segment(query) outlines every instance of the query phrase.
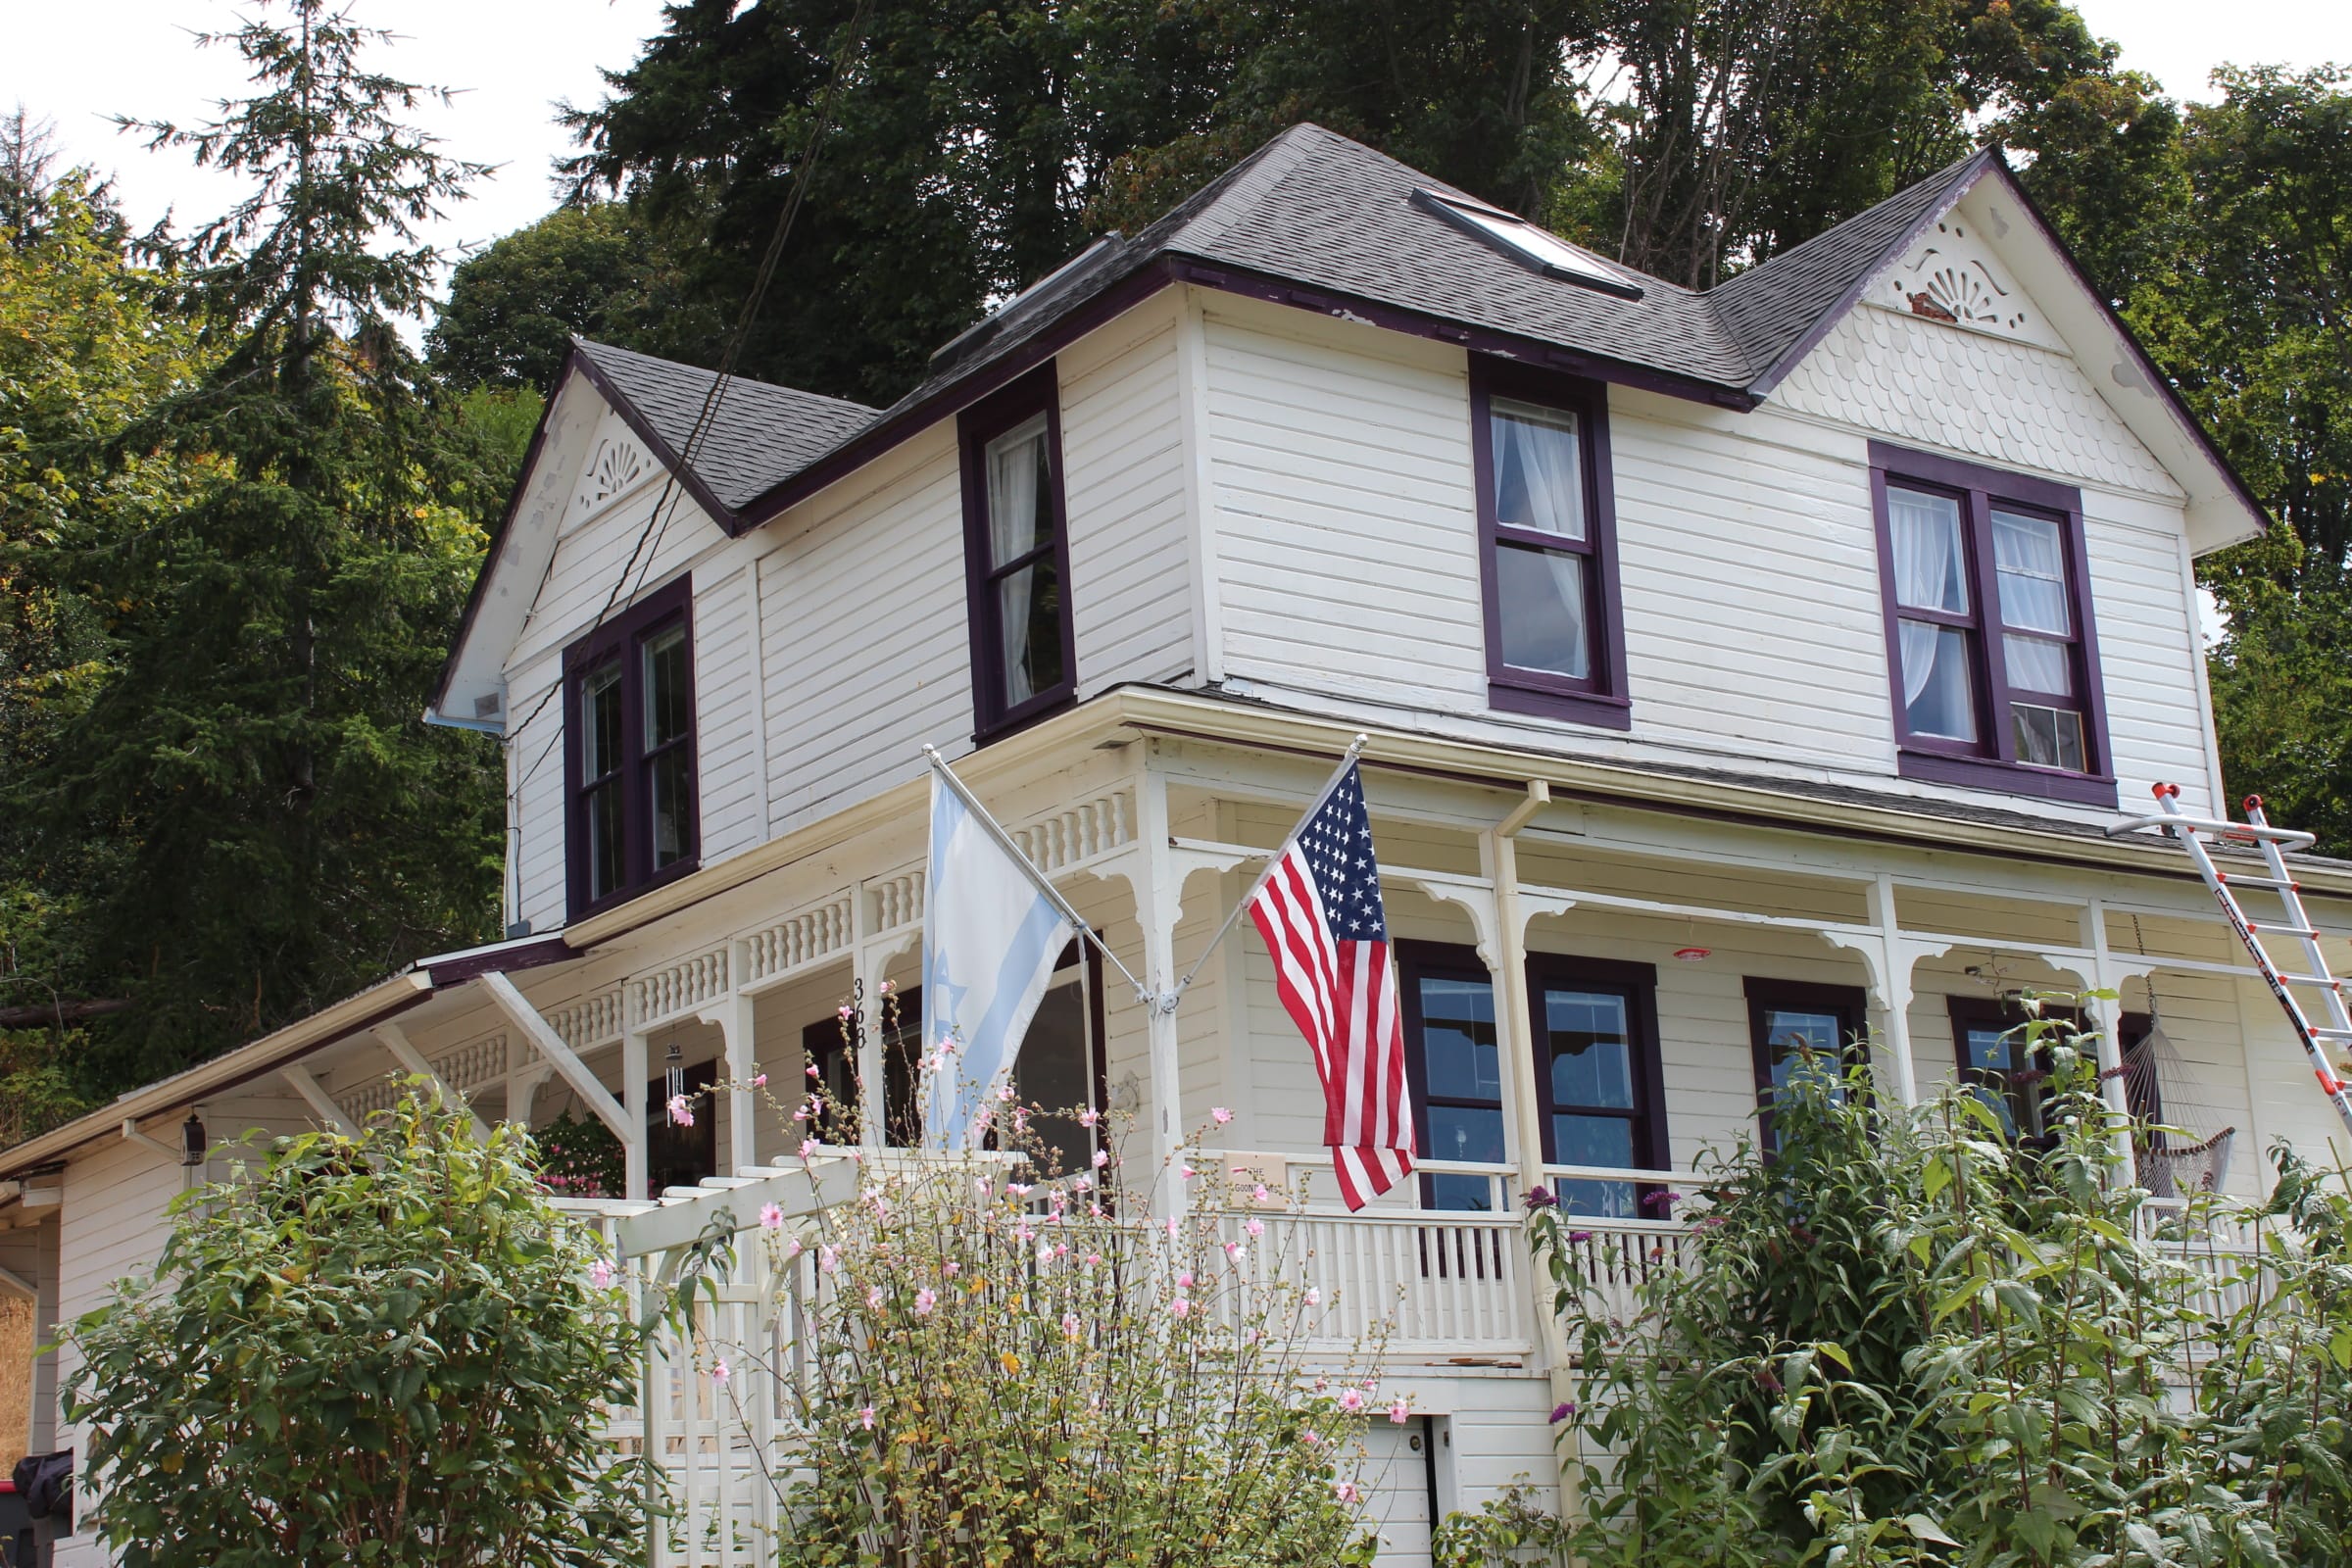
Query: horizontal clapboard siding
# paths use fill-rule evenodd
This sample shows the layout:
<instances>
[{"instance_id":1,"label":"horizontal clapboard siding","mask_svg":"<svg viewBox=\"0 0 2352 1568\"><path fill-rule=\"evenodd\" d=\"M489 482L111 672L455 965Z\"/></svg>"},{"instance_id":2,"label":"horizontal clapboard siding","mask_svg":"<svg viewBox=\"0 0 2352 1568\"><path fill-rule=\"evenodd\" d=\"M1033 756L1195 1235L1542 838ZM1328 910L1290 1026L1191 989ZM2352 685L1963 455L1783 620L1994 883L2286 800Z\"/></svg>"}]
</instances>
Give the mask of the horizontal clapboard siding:
<instances>
[{"instance_id":1,"label":"horizontal clapboard siding","mask_svg":"<svg viewBox=\"0 0 2352 1568\"><path fill-rule=\"evenodd\" d=\"M1772 405L1742 415L1618 387L1608 393L1621 592L1634 724L1629 735L1490 710L1464 354L1270 306L1216 300L1204 311L1208 515L1227 674L1280 703L1380 722L1408 722L1460 737L1687 765L1693 761L1982 803L1986 794L1900 781L1868 468L1870 426ZM2210 757L2178 496L2114 489L2114 464L2056 476L2082 485L2118 774L2132 795L2160 776L2204 799ZM2084 450L2138 449L2103 405L2069 416L2107 420ZM2015 455L2016 467L2034 474L2061 449L2042 443ZM1935 396L1998 398L2000 388L1937 383Z\"/></svg>"}]
</instances>

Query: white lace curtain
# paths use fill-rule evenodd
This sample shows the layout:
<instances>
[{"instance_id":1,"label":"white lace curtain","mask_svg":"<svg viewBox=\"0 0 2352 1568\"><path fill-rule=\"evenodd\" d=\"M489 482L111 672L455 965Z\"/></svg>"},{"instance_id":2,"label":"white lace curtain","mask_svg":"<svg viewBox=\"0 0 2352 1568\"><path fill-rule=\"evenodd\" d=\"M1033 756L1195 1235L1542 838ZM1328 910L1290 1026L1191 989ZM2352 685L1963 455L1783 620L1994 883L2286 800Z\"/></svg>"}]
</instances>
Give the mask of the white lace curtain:
<instances>
[{"instance_id":1,"label":"white lace curtain","mask_svg":"<svg viewBox=\"0 0 2352 1568\"><path fill-rule=\"evenodd\" d=\"M1965 613L1969 605L1957 505L1947 497L1891 489L1887 493L1889 529L1892 541L1898 605ZM1940 630L1936 624L1903 618L1898 623L1906 706L1918 703L1935 672Z\"/></svg>"},{"instance_id":2,"label":"white lace curtain","mask_svg":"<svg viewBox=\"0 0 2352 1568\"><path fill-rule=\"evenodd\" d=\"M1498 520L1507 525L1531 529L1582 541L1586 536L1578 433L1573 413L1497 402L1493 419Z\"/></svg>"},{"instance_id":3,"label":"white lace curtain","mask_svg":"<svg viewBox=\"0 0 2352 1568\"><path fill-rule=\"evenodd\" d=\"M1001 566L1033 552L1044 539L1040 515L1041 485L1046 432L1042 416L997 439L988 448L988 493L992 565ZM1037 576L1033 568L1023 568L998 579L1007 707L1016 706L1035 694L1028 656L1030 610Z\"/></svg>"}]
</instances>

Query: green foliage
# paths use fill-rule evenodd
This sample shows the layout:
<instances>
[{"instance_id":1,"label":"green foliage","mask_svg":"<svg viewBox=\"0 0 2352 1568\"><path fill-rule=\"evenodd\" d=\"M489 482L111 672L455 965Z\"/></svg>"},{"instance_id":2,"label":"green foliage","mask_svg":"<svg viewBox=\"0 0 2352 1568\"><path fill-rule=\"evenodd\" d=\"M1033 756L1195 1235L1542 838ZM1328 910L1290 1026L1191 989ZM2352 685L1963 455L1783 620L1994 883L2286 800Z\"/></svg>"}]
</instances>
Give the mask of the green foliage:
<instances>
[{"instance_id":1,"label":"green foliage","mask_svg":"<svg viewBox=\"0 0 2352 1568\"><path fill-rule=\"evenodd\" d=\"M80 1319L71 1335L81 1359L69 1408L89 1430L87 1460L102 1481L101 1526L128 1568L367 1563L392 1568L589 1568L611 1563L643 1529L640 1474L598 1437L603 1408L633 1399L639 1339L617 1292L593 1289L596 1238L546 1203L528 1135L505 1124L477 1144L467 1119L412 1095L353 1138L315 1133L276 1144L260 1165L181 1198L152 1282L127 1282L116 1301Z\"/></svg>"},{"instance_id":2,"label":"green foliage","mask_svg":"<svg viewBox=\"0 0 2352 1568\"><path fill-rule=\"evenodd\" d=\"M625 1151L606 1123L591 1114L576 1117L568 1108L535 1134L542 1158L542 1180L555 1194L587 1198L613 1198L625 1196Z\"/></svg>"},{"instance_id":3,"label":"green foliage","mask_svg":"<svg viewBox=\"0 0 2352 1568\"><path fill-rule=\"evenodd\" d=\"M806 1437L774 1483L792 1524L773 1544L783 1568L871 1568L915 1561L947 1568L1079 1564L1147 1568L1337 1568L1367 1563L1372 1549L1353 1471L1377 1384L1309 1371L1302 1352L1326 1304L1234 1214L1215 1176L1204 1171L1190 1218L1154 1224L1136 1192L1120 1190L1114 1214L1103 1199L1119 1168L1063 1175L1020 1129L1028 1114L1007 1108L1003 1142L1031 1155L1027 1172L1004 1156L893 1161L867 1172L857 1200L824 1211L803 1232L766 1215L764 1276L809 1280L788 1294L809 1348L806 1368L759 1368L785 1379L794 1429ZM748 1424L747 1365L705 1356L705 1369Z\"/></svg>"},{"instance_id":4,"label":"green foliage","mask_svg":"<svg viewBox=\"0 0 2352 1568\"><path fill-rule=\"evenodd\" d=\"M2056 1134L2044 1142L2015 1139L1987 1101L1963 1090L1912 1111L1870 1100L1868 1075L1802 1074L1774 1109L1780 1151L1767 1162L1745 1149L1699 1178L1704 1203L1673 1268L1603 1256L1553 1210L1531 1221L1578 1356L1578 1394L1560 1412L1571 1473L1588 1496L1573 1549L1591 1564L1687 1568L1807 1563L2119 1568L2165 1563L2246 1565L2328 1561L2352 1526L2352 1443L2342 1413L2352 1396L2352 1280L2345 1241L2352 1203L2340 1182L2322 1183L2286 1152L2258 1255L2209 1253L2200 1274L2201 1240L2248 1219L2210 1200L2168 1212L2118 1180L2117 1118L2099 1098L2085 1044L2055 1018L2025 1026L2052 1068ZM1613 1321L1588 1292L1596 1267L1643 1278L1633 1319Z\"/></svg>"},{"instance_id":5,"label":"green foliage","mask_svg":"<svg viewBox=\"0 0 2352 1568\"><path fill-rule=\"evenodd\" d=\"M636 344L694 340L697 331L676 319L684 304L675 297L678 261L664 253L662 234L623 202L599 202L561 208L535 223L506 235L455 267L446 301L425 337L433 371L452 386L548 390L574 334ZM710 319L700 324L706 334L720 324Z\"/></svg>"},{"instance_id":6,"label":"green foliage","mask_svg":"<svg viewBox=\"0 0 2352 1568\"><path fill-rule=\"evenodd\" d=\"M108 306L95 287L67 319L70 340L43 363L43 392L70 412L51 445L63 454L15 487L46 510L19 559L37 595L72 631L45 682L72 721L43 727L39 749L0 783L6 818L77 930L80 993L132 1004L94 1026L84 1074L109 1085L170 1071L351 992L411 956L483 938L495 927L502 788L494 747L418 722L507 477L390 324L422 303L435 261L411 231L470 175L396 121L422 91L365 70L368 34L315 0L289 0L287 24L253 19L227 38L253 68L258 89L199 129L149 126L154 140L249 178L255 194L182 242L148 237L167 270ZM187 322L138 340L160 294ZM58 276L119 278L120 264L95 254ZM77 339L127 312L147 313L93 345Z\"/></svg>"},{"instance_id":7,"label":"green foliage","mask_svg":"<svg viewBox=\"0 0 2352 1568\"><path fill-rule=\"evenodd\" d=\"M1573 1530L1525 1487L1515 1484L1474 1511L1455 1511L1439 1523L1432 1537L1432 1557L1435 1568L1508 1568L1512 1565L1548 1568L1572 1568Z\"/></svg>"}]
</instances>

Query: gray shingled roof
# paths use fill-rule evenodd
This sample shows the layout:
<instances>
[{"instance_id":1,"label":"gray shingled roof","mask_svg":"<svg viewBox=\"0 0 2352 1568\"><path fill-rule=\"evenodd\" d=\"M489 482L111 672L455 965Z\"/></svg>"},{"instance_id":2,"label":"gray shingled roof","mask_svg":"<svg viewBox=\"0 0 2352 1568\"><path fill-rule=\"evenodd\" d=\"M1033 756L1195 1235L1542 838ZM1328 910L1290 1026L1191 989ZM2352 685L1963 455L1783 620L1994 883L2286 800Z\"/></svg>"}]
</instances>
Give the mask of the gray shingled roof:
<instances>
[{"instance_id":1,"label":"gray shingled roof","mask_svg":"<svg viewBox=\"0 0 2352 1568\"><path fill-rule=\"evenodd\" d=\"M860 404L731 375L710 426L696 449L692 470L720 504L733 513L875 420L879 412ZM674 466L688 441L715 377L715 372L575 337L578 350L669 449L662 461Z\"/></svg>"},{"instance_id":2,"label":"gray shingled roof","mask_svg":"<svg viewBox=\"0 0 2352 1568\"><path fill-rule=\"evenodd\" d=\"M718 422L698 451L693 476L728 511L758 521L760 499L866 430L911 413L1144 270L1171 259L1234 270L1546 345L1740 399L1759 399L1882 267L1999 160L1994 152L1979 152L1814 239L1703 293L1619 268L1643 290L1634 301L1536 271L1413 200L1416 189L1475 200L1381 153L1315 124L1290 128L1135 236L1110 235L937 352L927 379L885 411L758 382L730 380ZM683 447L712 373L584 340L580 351L673 452Z\"/></svg>"}]
</instances>

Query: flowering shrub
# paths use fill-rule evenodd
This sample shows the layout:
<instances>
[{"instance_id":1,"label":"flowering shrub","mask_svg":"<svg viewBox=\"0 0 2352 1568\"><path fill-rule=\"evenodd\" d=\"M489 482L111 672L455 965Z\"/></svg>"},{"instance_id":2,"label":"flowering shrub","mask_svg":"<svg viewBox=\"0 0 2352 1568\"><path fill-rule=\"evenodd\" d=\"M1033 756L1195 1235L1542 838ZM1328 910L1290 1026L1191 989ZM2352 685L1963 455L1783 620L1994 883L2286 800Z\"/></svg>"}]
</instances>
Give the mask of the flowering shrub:
<instances>
[{"instance_id":1,"label":"flowering shrub","mask_svg":"<svg viewBox=\"0 0 2352 1568\"><path fill-rule=\"evenodd\" d=\"M2054 1015L2026 1025L2027 1046L2049 1063L2051 1138L2020 1139L1991 1102L1964 1089L1911 1110L1872 1098L1867 1071L1799 1073L1774 1104L1775 1155L1744 1147L1695 1183L1704 1210L1680 1240L1680 1268L1611 1257L1600 1268L1642 1278L1633 1317L1616 1321L1591 1291L1592 1240L1542 1205L1529 1218L1576 1356L1577 1393L1553 1414L1588 1508L1571 1533L1574 1555L1596 1568L1728 1568L1804 1564L2066 1568L2334 1563L2352 1530L2352 1200L2280 1150L2278 1193L2258 1215L2207 1198L2176 1215L2122 1179L2117 1118L2099 1097L2087 1048ZM2233 1256L2213 1250L2217 1225L2257 1230L2262 1249Z\"/></svg>"},{"instance_id":2,"label":"flowering shrub","mask_svg":"<svg viewBox=\"0 0 2352 1568\"><path fill-rule=\"evenodd\" d=\"M604 1408L633 1401L640 1338L598 1251L595 1238L545 1203L529 1135L504 1124L478 1145L469 1119L411 1097L372 1118L357 1139L318 1132L279 1142L257 1167L182 1197L153 1283L127 1282L115 1302L80 1319L71 1335L82 1357L68 1414L88 1426L88 1461L106 1484L98 1523L127 1568L364 1563L393 1568L600 1568L614 1560L613 1543L643 1538L641 1470L615 1457L598 1436Z\"/></svg>"},{"instance_id":3,"label":"flowering shrub","mask_svg":"<svg viewBox=\"0 0 2352 1568\"><path fill-rule=\"evenodd\" d=\"M541 1179L551 1192L564 1198L617 1198L625 1193L625 1153L617 1138L602 1120L592 1115L576 1116L568 1108L533 1135L541 1155Z\"/></svg>"},{"instance_id":4,"label":"flowering shrub","mask_svg":"<svg viewBox=\"0 0 2352 1568\"><path fill-rule=\"evenodd\" d=\"M1236 1208L1211 1172L1196 1167L1190 1218L1151 1220L1109 1157L1065 1174L1030 1146L1025 1129L1042 1110L1000 1105L1001 1140L1028 1153L930 1157L891 1152L868 1158L861 1197L792 1228L771 1208L755 1233L770 1267L791 1280L805 1347L798 1370L779 1368L791 1410L788 1470L770 1477L788 1521L774 1546L779 1565L1338 1565L1370 1560L1356 1471L1367 1419L1405 1419L1403 1401L1380 1398L1377 1382L1305 1357L1323 1302L1282 1259L1259 1255L1266 1226ZM713 1349L703 1368L735 1400L747 1367Z\"/></svg>"}]
</instances>

